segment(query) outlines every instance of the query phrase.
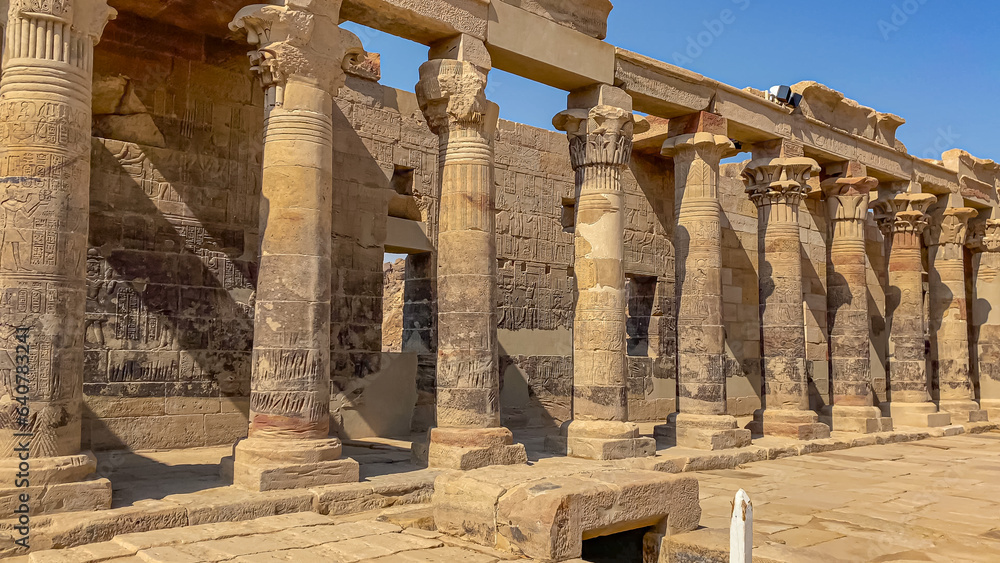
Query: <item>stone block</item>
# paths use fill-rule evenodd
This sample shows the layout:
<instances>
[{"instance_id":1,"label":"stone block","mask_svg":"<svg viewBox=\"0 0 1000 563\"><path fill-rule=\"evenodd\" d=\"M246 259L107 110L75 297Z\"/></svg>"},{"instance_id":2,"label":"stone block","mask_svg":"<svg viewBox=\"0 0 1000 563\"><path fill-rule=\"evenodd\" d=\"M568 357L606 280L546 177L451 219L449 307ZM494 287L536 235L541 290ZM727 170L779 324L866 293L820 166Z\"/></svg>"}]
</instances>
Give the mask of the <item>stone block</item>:
<instances>
[{"instance_id":1,"label":"stone block","mask_svg":"<svg viewBox=\"0 0 1000 563\"><path fill-rule=\"evenodd\" d=\"M469 470L494 465L514 465L527 463L527 457L523 444L513 444L513 436L508 429L501 427L479 429L433 428L429 431L427 462L430 467L448 469Z\"/></svg>"},{"instance_id":2,"label":"stone block","mask_svg":"<svg viewBox=\"0 0 1000 563\"><path fill-rule=\"evenodd\" d=\"M234 485L247 490L258 492L285 489L306 488L331 484L357 482L359 478L359 464L351 458L340 459L342 448L339 439L333 438L322 440L300 440L269 438L249 438L239 442L234 449L234 457L220 468L225 476L231 471Z\"/></svg>"},{"instance_id":3,"label":"stone block","mask_svg":"<svg viewBox=\"0 0 1000 563\"><path fill-rule=\"evenodd\" d=\"M440 531L501 550L536 559L558 561L580 557L584 539L661 524L671 533L679 533L697 528L701 512L698 500L698 486L696 478L645 471L590 471L577 474L547 475L537 468L515 467L500 472L497 468L480 469L459 475L443 475L436 481L433 501L435 520Z\"/></svg>"}]
</instances>

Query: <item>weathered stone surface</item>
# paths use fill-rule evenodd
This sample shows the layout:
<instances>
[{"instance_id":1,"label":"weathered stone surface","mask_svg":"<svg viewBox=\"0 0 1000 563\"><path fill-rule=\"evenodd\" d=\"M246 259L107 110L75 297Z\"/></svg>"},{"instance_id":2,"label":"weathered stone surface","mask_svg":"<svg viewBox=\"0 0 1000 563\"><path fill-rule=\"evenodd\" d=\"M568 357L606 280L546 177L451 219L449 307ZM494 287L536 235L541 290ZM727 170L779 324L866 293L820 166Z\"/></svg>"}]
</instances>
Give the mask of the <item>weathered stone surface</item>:
<instances>
[{"instance_id":1,"label":"weathered stone surface","mask_svg":"<svg viewBox=\"0 0 1000 563\"><path fill-rule=\"evenodd\" d=\"M697 528L700 513L696 479L645 471L623 472L605 471L547 476L535 470L514 468L487 468L461 474L443 475L436 480L433 502L435 519L439 531L459 536L484 545L538 559L559 561L580 556L584 539L657 524L663 521L673 534Z\"/></svg>"}]
</instances>

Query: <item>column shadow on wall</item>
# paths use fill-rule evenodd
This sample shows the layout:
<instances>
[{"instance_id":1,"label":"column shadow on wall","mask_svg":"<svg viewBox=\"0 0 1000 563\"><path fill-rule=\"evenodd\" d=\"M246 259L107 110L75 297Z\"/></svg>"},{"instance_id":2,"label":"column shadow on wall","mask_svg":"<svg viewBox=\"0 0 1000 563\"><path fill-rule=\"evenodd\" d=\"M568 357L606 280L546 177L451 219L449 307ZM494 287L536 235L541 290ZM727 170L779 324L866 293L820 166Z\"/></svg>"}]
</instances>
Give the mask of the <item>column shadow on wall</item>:
<instances>
[{"instance_id":1,"label":"column shadow on wall","mask_svg":"<svg viewBox=\"0 0 1000 563\"><path fill-rule=\"evenodd\" d=\"M252 297L256 274L256 261L247 257L245 230L218 220L217 201L193 194L198 177L165 160L171 152L122 142L94 140L93 170L98 171L91 193L91 226L89 235L86 339L85 396L94 397L102 412L87 411L90 447L96 450L189 447L229 441L218 438L217 432L245 435L252 341ZM152 461L142 463L148 472L185 479L195 468L174 469ZM180 213L167 216L154 200L166 207L175 206ZM116 409L98 397L121 399ZM114 480L115 467L107 465L108 476ZM207 169L198 171L207 176L220 171ZM248 302L238 302L233 295L245 295Z\"/></svg>"}]
</instances>

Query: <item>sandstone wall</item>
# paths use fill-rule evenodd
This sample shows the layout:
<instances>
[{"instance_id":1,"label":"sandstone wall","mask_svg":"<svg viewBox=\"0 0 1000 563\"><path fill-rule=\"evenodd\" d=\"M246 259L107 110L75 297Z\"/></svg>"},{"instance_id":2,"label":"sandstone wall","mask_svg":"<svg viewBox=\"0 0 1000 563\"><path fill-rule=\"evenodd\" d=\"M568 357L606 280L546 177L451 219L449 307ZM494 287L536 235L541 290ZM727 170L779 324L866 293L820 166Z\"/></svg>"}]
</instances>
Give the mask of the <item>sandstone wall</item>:
<instances>
[{"instance_id":1,"label":"sandstone wall","mask_svg":"<svg viewBox=\"0 0 1000 563\"><path fill-rule=\"evenodd\" d=\"M257 248L263 100L247 69L244 46L125 16L111 24L97 52L87 332L85 441L93 449L178 447L228 443L245 434ZM383 257L389 213L422 222L431 241L436 237L437 138L427 128L413 94L383 87L372 81L351 76L338 97L335 121L335 171L332 336L333 426L348 437L423 428L433 424L435 328L434 253L410 254L404 269L397 354L383 354ZM499 331L504 422L511 426L555 426L568 417L572 380L573 178L565 135L502 121L495 140ZM662 420L675 408L674 252L670 239L674 215L672 163L659 157L636 153L626 177L626 271L629 278L628 339L630 412L633 420ZM737 164L723 170L725 312L730 355L729 410L743 416L759 407L759 324L757 320L756 211L745 196ZM810 331L810 355L825 363L824 247L820 226L804 213L805 253L815 262L806 301L816 317ZM415 388L415 395L392 391Z\"/></svg>"}]
</instances>

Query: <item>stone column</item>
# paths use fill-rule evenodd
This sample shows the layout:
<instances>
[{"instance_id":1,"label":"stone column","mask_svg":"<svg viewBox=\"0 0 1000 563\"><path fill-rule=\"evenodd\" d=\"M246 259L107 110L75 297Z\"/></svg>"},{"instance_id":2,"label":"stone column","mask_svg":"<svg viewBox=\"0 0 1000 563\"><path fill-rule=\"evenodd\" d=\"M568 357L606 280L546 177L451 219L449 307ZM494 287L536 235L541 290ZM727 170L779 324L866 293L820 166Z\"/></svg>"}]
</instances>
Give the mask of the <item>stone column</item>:
<instances>
[{"instance_id":1,"label":"stone column","mask_svg":"<svg viewBox=\"0 0 1000 563\"><path fill-rule=\"evenodd\" d=\"M12 510L23 502L14 502L24 493L31 514L110 508L111 490L107 478L80 482L97 469L92 455L80 452L83 399L84 329L89 206L93 62L94 50L108 21L117 15L103 0L68 0L61 2L0 2L4 23L3 71L0 83L0 223L0 343L5 361L0 411L0 505ZM16 475L27 469L30 487L14 488Z\"/></svg>"},{"instance_id":2,"label":"stone column","mask_svg":"<svg viewBox=\"0 0 1000 563\"><path fill-rule=\"evenodd\" d=\"M880 205L885 213L884 228L890 243L889 266L889 286L886 298L886 322L889 333L888 367L889 387L889 412L895 425L925 427L948 426L951 420L949 413L939 411L930 398L926 364L926 326L923 283L922 237L928 218L926 211L937 199L933 194L901 193L884 200Z\"/></svg>"},{"instance_id":3,"label":"stone column","mask_svg":"<svg viewBox=\"0 0 1000 563\"><path fill-rule=\"evenodd\" d=\"M981 245L973 255L973 268L975 288L975 301L972 307L973 322L977 330L977 353L981 409L986 411L991 419L1000 421L1000 220L990 219L984 223L984 231Z\"/></svg>"},{"instance_id":4,"label":"stone column","mask_svg":"<svg viewBox=\"0 0 1000 563\"><path fill-rule=\"evenodd\" d=\"M496 271L493 154L492 142L498 119L499 108L485 99L486 70L466 60L436 59L420 66L420 81L415 88L418 100L429 126L439 137L440 196L437 245L438 331L437 374L437 426L429 431L428 465L463 470L492 465L526 464L524 445L514 443L511 432L501 425L500 417L496 303Z\"/></svg>"},{"instance_id":5,"label":"stone column","mask_svg":"<svg viewBox=\"0 0 1000 563\"><path fill-rule=\"evenodd\" d=\"M638 426L628 421L626 349L625 343L627 299L624 264L624 193L621 176L631 157L633 134L637 127L632 112L631 97L620 89L605 85L598 85L569 95L569 109L555 116L553 123L556 128L566 132L569 138L571 163L575 172L576 194L574 241L575 302L573 332L573 420L564 424L560 436L549 440L550 447L571 456L602 460L649 456L655 454L655 440L640 437ZM639 121L640 131L649 127L645 121Z\"/></svg>"},{"instance_id":6,"label":"stone column","mask_svg":"<svg viewBox=\"0 0 1000 563\"><path fill-rule=\"evenodd\" d=\"M663 144L661 155L673 158L675 174L675 200L677 224L674 234L676 256L678 396L679 412L668 417L668 424L656 428L656 435L675 435L678 446L715 450L750 445L750 431L738 428L736 418L727 414L725 336L722 315L722 290L721 205L719 200L718 177L720 160L736 150L727 135L727 121L723 118L705 112L673 120L667 125L671 136Z\"/></svg>"},{"instance_id":7,"label":"stone column","mask_svg":"<svg viewBox=\"0 0 1000 563\"><path fill-rule=\"evenodd\" d=\"M259 74L266 93L264 148L260 213L261 249L256 297L249 437L237 444L232 470L235 485L255 491L306 487L358 480L358 464L352 459L341 459L341 441L329 435L330 370L330 324L333 166L333 96L343 82L342 62L360 49L357 45L348 46L338 27L339 1L313 2L310 8L290 0L284 5L250 5L239 12L230 26L235 31L243 30L254 50L250 55L253 70Z\"/></svg>"},{"instance_id":8,"label":"stone column","mask_svg":"<svg viewBox=\"0 0 1000 563\"><path fill-rule=\"evenodd\" d=\"M762 351L765 394L764 408L759 418L764 434L783 436L806 440L830 437L830 430L809 407L809 393L805 357L805 331L803 309L802 267L799 219L799 211L802 199L809 190L807 182L811 174L819 172L819 166L813 159L800 157L757 158L748 164L743 175L748 186L746 191L758 210L760 310L762 333Z\"/></svg>"},{"instance_id":9,"label":"stone column","mask_svg":"<svg viewBox=\"0 0 1000 563\"><path fill-rule=\"evenodd\" d=\"M977 210L970 208L947 208L928 231L928 262L930 266L930 309L931 365L938 378L939 388L938 407L942 411L951 413L953 422L957 424L987 420L987 413L975 402L970 374L969 325L967 315L964 248L967 238L969 220L977 216Z\"/></svg>"},{"instance_id":10,"label":"stone column","mask_svg":"<svg viewBox=\"0 0 1000 563\"><path fill-rule=\"evenodd\" d=\"M866 167L856 162L849 162L844 175L823 181L822 188L827 201L830 225L827 280L828 320L830 343L830 372L833 389L832 428L838 431L869 433L892 430L891 419L881 417L880 409L874 406L870 364L869 322L865 230L870 198L869 192L878 186L877 179L866 176Z\"/></svg>"}]
</instances>

